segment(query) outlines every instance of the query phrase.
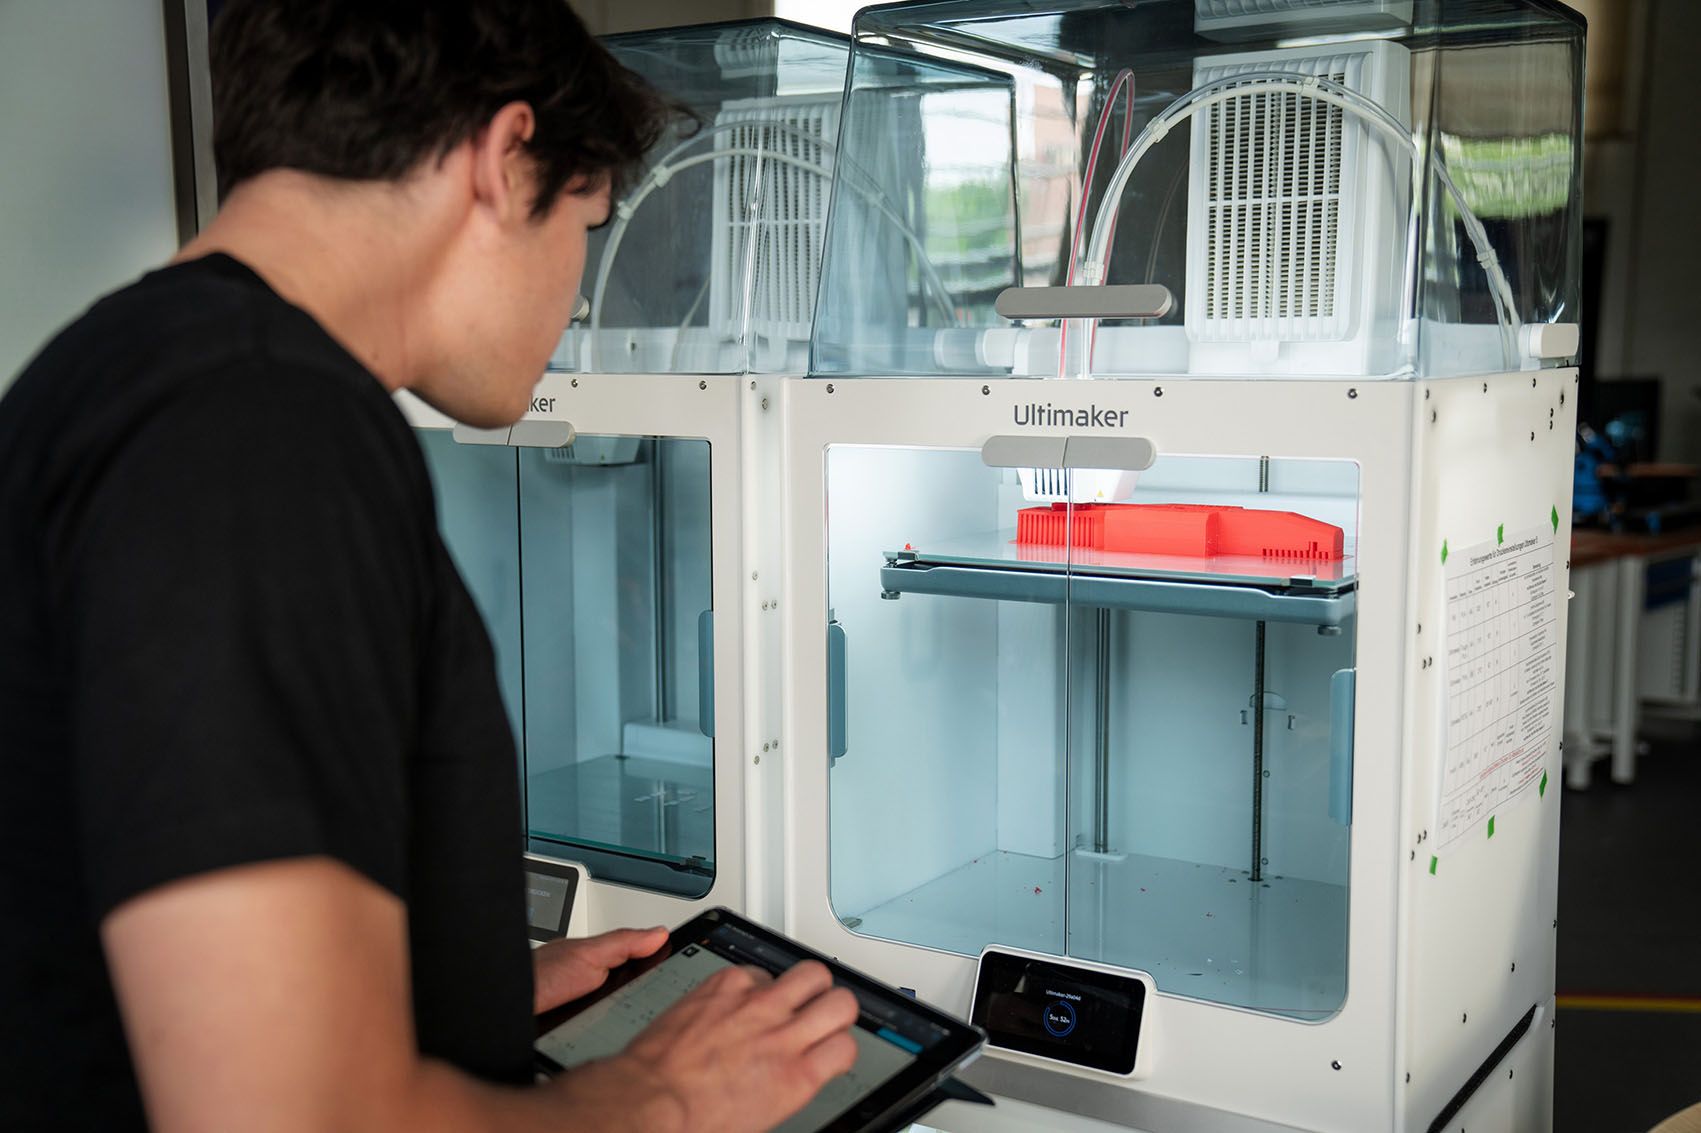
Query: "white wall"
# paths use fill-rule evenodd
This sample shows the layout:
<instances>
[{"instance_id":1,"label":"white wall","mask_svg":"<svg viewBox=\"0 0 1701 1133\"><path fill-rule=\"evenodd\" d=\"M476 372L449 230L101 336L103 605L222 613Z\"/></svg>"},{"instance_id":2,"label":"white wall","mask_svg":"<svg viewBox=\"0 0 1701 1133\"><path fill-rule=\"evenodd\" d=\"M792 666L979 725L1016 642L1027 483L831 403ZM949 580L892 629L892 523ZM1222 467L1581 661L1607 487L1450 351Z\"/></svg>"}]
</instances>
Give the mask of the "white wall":
<instances>
[{"instance_id":1,"label":"white wall","mask_svg":"<svg viewBox=\"0 0 1701 1133\"><path fill-rule=\"evenodd\" d=\"M101 295L170 257L177 244L169 129L166 53L161 4L131 0L5 0L0 3L0 291L0 390L54 333Z\"/></svg>"}]
</instances>

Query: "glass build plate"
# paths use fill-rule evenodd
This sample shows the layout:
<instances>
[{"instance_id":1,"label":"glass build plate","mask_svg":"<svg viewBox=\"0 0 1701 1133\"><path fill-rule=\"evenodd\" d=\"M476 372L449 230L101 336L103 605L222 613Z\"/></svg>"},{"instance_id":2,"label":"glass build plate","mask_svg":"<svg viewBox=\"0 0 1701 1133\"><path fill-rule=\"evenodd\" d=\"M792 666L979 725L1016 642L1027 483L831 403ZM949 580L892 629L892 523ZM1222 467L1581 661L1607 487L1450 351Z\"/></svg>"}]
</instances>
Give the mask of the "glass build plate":
<instances>
[{"instance_id":1,"label":"glass build plate","mask_svg":"<svg viewBox=\"0 0 1701 1133\"><path fill-rule=\"evenodd\" d=\"M627 854L635 853L677 865L694 864L707 871L713 860L713 769L666 760L620 755L609 755L531 775L527 787L530 833L533 838Z\"/></svg>"},{"instance_id":2,"label":"glass build plate","mask_svg":"<svg viewBox=\"0 0 1701 1133\"><path fill-rule=\"evenodd\" d=\"M1325 594L1346 592L1356 586L1356 557L1350 551L1340 560L1279 560L1253 556L1198 557L1103 551L1092 548L1017 544L1014 528L938 541L885 554L889 561L928 565L988 567L1062 573L1068 571L1111 577L1298 588Z\"/></svg>"},{"instance_id":3,"label":"glass build plate","mask_svg":"<svg viewBox=\"0 0 1701 1133\"><path fill-rule=\"evenodd\" d=\"M995 850L909 892L862 913L854 931L879 938L918 943L970 956L992 943L1148 971L1162 992L1296 1018L1317 1020L1333 1013L1345 997L1346 891L1343 885L1277 876L1253 884L1244 870L1141 854L1101 856L1078 852L1054 859ZM1065 916L1070 930L1067 948L1059 948Z\"/></svg>"}]
</instances>

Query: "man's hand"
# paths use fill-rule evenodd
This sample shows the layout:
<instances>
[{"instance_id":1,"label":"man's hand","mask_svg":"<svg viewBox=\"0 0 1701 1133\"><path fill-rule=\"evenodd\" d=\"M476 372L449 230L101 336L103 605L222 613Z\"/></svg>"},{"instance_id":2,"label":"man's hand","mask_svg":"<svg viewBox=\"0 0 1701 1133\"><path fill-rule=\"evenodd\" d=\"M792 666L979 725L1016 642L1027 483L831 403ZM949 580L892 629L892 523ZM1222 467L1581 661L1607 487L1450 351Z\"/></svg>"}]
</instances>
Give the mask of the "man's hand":
<instances>
[{"instance_id":1,"label":"man's hand","mask_svg":"<svg viewBox=\"0 0 1701 1133\"><path fill-rule=\"evenodd\" d=\"M588 994L606 982L609 971L631 959L652 955L667 942L668 930L659 927L642 930L618 930L583 939L564 939L550 942L534 950L534 1012L541 1013Z\"/></svg>"},{"instance_id":2,"label":"man's hand","mask_svg":"<svg viewBox=\"0 0 1701 1133\"><path fill-rule=\"evenodd\" d=\"M619 1056L564 1074L545 1087L518 1089L488 1085L416 1052L407 973L406 910L397 898L343 864L321 857L234 867L175 882L127 901L104 920L102 935L151 1127L162 1132L241 1129L260 1133L455 1133L550 1133L610 1129L646 1133L722 1133L768 1129L801 1109L823 1084L852 1066L856 1047L847 1030L857 1017L857 1002L817 964L800 964L775 981L742 968L718 972L664 1013ZM650 933L625 934L624 957L648 946ZM588 969L618 961L600 950Z\"/></svg>"},{"instance_id":3,"label":"man's hand","mask_svg":"<svg viewBox=\"0 0 1701 1133\"><path fill-rule=\"evenodd\" d=\"M667 1128L702 1133L750 1133L767 1130L800 1111L828 1081L852 1069L857 1047L849 1032L860 1011L855 997L847 989L833 988L829 971L818 963L804 961L775 979L742 967L718 971L662 1014L618 1056L574 1070L556 1080L590 1128L602 1128L599 1119L621 1120L620 1105L633 1096L669 1102L671 1111L660 1119Z\"/></svg>"}]
</instances>

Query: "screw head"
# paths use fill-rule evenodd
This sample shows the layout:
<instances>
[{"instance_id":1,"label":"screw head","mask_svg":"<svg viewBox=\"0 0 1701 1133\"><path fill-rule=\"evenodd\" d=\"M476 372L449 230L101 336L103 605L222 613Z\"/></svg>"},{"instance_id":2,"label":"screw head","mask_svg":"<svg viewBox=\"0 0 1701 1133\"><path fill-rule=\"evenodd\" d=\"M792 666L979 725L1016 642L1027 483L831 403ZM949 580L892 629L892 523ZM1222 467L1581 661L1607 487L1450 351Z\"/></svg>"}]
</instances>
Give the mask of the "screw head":
<instances>
[{"instance_id":1,"label":"screw head","mask_svg":"<svg viewBox=\"0 0 1701 1133\"><path fill-rule=\"evenodd\" d=\"M826 391L829 395L834 393L835 389L834 385L832 383L828 383L826 387Z\"/></svg>"},{"instance_id":2,"label":"screw head","mask_svg":"<svg viewBox=\"0 0 1701 1133\"><path fill-rule=\"evenodd\" d=\"M1342 1063L1338 1060L1331 1060L1331 1068L1336 1071L1340 1071L1342 1068Z\"/></svg>"},{"instance_id":3,"label":"screw head","mask_svg":"<svg viewBox=\"0 0 1701 1133\"><path fill-rule=\"evenodd\" d=\"M983 385L982 390L983 395L990 395L990 385Z\"/></svg>"},{"instance_id":4,"label":"screw head","mask_svg":"<svg viewBox=\"0 0 1701 1133\"><path fill-rule=\"evenodd\" d=\"M1468 1013L1462 1013L1461 1021L1462 1025L1468 1021Z\"/></svg>"},{"instance_id":5,"label":"screw head","mask_svg":"<svg viewBox=\"0 0 1701 1133\"><path fill-rule=\"evenodd\" d=\"M1348 388L1347 395L1349 399L1356 399L1358 395L1356 388Z\"/></svg>"},{"instance_id":6,"label":"screw head","mask_svg":"<svg viewBox=\"0 0 1701 1133\"><path fill-rule=\"evenodd\" d=\"M770 749L770 745L765 743L762 748L763 752L768 752Z\"/></svg>"},{"instance_id":7,"label":"screw head","mask_svg":"<svg viewBox=\"0 0 1701 1133\"><path fill-rule=\"evenodd\" d=\"M1437 412L1432 409L1431 422L1434 423L1437 421Z\"/></svg>"},{"instance_id":8,"label":"screw head","mask_svg":"<svg viewBox=\"0 0 1701 1133\"><path fill-rule=\"evenodd\" d=\"M577 378L573 378L570 383L572 388L579 388L579 381Z\"/></svg>"},{"instance_id":9,"label":"screw head","mask_svg":"<svg viewBox=\"0 0 1701 1133\"><path fill-rule=\"evenodd\" d=\"M707 390L707 384L706 380L699 381L699 390Z\"/></svg>"},{"instance_id":10,"label":"screw head","mask_svg":"<svg viewBox=\"0 0 1701 1133\"><path fill-rule=\"evenodd\" d=\"M1163 397L1163 389L1160 385L1153 388L1153 393L1155 397Z\"/></svg>"},{"instance_id":11,"label":"screw head","mask_svg":"<svg viewBox=\"0 0 1701 1133\"><path fill-rule=\"evenodd\" d=\"M753 756L753 764L759 765L761 761L760 755Z\"/></svg>"}]
</instances>

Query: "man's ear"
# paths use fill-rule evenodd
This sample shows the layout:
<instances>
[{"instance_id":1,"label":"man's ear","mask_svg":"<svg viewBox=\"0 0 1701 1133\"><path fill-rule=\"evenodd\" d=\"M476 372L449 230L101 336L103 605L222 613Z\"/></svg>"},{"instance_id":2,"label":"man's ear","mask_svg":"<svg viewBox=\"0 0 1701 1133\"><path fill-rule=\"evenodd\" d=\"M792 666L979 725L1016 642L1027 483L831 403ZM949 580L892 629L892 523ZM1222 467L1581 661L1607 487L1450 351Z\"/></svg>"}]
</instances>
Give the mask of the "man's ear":
<instances>
[{"instance_id":1,"label":"man's ear","mask_svg":"<svg viewBox=\"0 0 1701 1133\"><path fill-rule=\"evenodd\" d=\"M535 129L535 115L530 105L524 102L512 102L502 107L472 142L475 203L490 210L503 223L529 217L535 193L533 163L525 148Z\"/></svg>"}]
</instances>

